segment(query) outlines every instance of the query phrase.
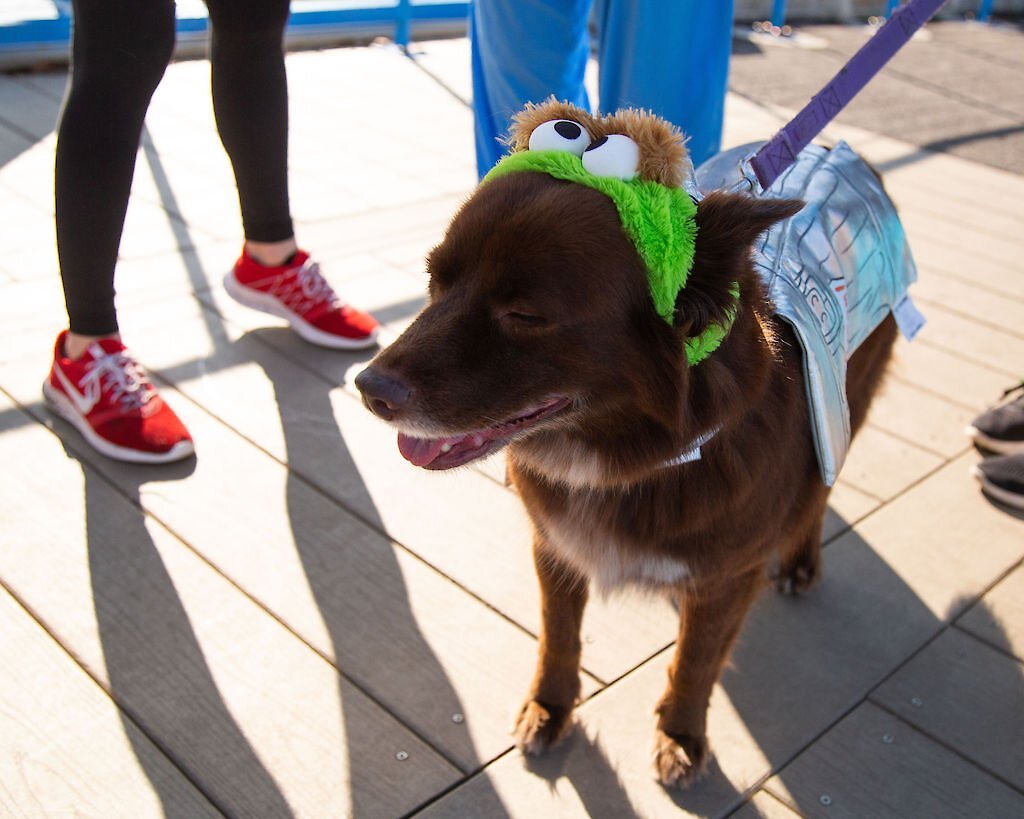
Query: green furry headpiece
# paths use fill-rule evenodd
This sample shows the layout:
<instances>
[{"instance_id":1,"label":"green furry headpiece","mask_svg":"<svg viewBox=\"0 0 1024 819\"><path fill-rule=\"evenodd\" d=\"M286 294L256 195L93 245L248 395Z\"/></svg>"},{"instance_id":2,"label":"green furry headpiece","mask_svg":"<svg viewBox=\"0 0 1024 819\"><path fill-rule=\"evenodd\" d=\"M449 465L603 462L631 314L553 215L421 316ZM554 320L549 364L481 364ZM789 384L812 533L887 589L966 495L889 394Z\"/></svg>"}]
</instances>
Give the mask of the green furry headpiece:
<instances>
[{"instance_id":1,"label":"green furry headpiece","mask_svg":"<svg viewBox=\"0 0 1024 819\"><path fill-rule=\"evenodd\" d=\"M677 293L685 286L693 261L697 227L695 221L696 205L682 188L669 188L654 181L639 179L625 181L616 178L595 176L584 169L581 159L566 151L548 150L517 152L504 157L485 177L485 181L519 171L532 171L545 173L555 178L584 185L599 191L613 200L623 225L648 269L648 279L656 310L667 322L672 323Z\"/></svg>"},{"instance_id":2,"label":"green furry headpiece","mask_svg":"<svg viewBox=\"0 0 1024 819\"><path fill-rule=\"evenodd\" d=\"M595 189L613 200L624 228L645 265L652 299L657 313L671 326L679 292L685 287L693 265L697 233L696 204L687 191L680 186L675 166L688 162L679 132L663 121L640 112L621 112L613 117L596 120L575 106L549 101L540 106L530 106L515 119L519 133L513 132L513 152L502 159L483 179L482 184L511 173L537 172ZM691 366L703 360L718 347L727 334L735 313L733 308L725 325L711 325L700 335L686 339L687 358ZM645 156L644 148L648 154L667 153L670 157L652 170L650 157ZM577 125L583 131L573 139L572 125ZM604 156L585 150L599 148ZM586 152L587 163L580 157Z\"/></svg>"}]
</instances>

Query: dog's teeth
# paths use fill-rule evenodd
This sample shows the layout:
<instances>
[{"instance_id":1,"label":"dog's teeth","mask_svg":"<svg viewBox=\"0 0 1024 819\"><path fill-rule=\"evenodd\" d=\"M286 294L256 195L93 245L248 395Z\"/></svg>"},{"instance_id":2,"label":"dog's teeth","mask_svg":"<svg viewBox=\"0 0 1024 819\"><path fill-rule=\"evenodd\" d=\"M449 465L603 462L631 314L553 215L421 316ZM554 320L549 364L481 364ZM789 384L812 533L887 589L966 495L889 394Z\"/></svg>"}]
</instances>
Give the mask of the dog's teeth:
<instances>
[{"instance_id":1,"label":"dog's teeth","mask_svg":"<svg viewBox=\"0 0 1024 819\"><path fill-rule=\"evenodd\" d=\"M483 438L480 434L475 434L472 439L472 443L474 447L480 447L483 443Z\"/></svg>"},{"instance_id":2,"label":"dog's teeth","mask_svg":"<svg viewBox=\"0 0 1024 819\"><path fill-rule=\"evenodd\" d=\"M449 452L452 448L452 442L445 442L441 447L440 452L445 453Z\"/></svg>"}]
</instances>

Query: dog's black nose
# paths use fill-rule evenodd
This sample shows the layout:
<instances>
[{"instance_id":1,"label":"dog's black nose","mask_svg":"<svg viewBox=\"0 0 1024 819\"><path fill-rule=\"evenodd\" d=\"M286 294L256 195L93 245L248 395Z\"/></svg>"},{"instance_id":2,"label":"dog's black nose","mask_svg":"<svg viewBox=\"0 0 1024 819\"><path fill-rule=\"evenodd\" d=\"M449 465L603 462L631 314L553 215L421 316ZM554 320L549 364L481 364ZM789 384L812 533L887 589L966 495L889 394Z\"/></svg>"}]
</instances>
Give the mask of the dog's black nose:
<instances>
[{"instance_id":1,"label":"dog's black nose","mask_svg":"<svg viewBox=\"0 0 1024 819\"><path fill-rule=\"evenodd\" d=\"M369 366L356 376L354 384L361 392L365 406L377 416L387 421L394 420L405 406L410 396L410 389L402 382Z\"/></svg>"}]
</instances>

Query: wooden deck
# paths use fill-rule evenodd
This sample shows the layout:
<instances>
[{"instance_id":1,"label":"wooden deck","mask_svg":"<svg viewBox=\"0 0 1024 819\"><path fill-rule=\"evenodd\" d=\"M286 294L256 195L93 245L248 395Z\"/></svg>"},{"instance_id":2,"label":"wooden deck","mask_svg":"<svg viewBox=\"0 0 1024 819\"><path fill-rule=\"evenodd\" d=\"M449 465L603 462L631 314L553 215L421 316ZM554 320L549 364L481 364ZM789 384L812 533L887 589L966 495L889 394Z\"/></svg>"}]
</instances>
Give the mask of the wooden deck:
<instances>
[{"instance_id":1,"label":"wooden deck","mask_svg":"<svg viewBox=\"0 0 1024 819\"><path fill-rule=\"evenodd\" d=\"M314 350L266 317L234 305L219 286L241 243L232 177L212 123L205 62L173 64L153 101L138 165L117 283L124 336L192 430L199 458L180 467L146 468L117 464L94 454L66 424L51 419L39 396L55 333L65 322L52 235L53 132L65 75L0 76L0 634L0 816L471 817L637 816L1024 817L1024 522L983 498L968 471L979 457L962 433L967 422L1024 372L1024 177L850 127L835 130L879 165L906 221L922 276L913 293L930 322L914 344L900 342L897 362L834 494L826 532L825 581L803 600L765 595L747 624L711 707L710 734L717 755L708 779L689 793L669 793L654 781L650 764L653 705L662 685L676 623L667 604L633 595L594 601L585 621L585 700L575 736L544 760L527 763L510 744L511 717L532 675L539 611L523 511L501 481L501 462L442 476L415 470L399 457L392 433L362 409L350 382L367 357ZM474 182L466 43L424 43L416 62L382 47L291 54L293 197L300 241L317 255L334 285L399 331L423 304L422 259ZM788 112L729 97L726 145L767 137Z\"/></svg>"}]
</instances>

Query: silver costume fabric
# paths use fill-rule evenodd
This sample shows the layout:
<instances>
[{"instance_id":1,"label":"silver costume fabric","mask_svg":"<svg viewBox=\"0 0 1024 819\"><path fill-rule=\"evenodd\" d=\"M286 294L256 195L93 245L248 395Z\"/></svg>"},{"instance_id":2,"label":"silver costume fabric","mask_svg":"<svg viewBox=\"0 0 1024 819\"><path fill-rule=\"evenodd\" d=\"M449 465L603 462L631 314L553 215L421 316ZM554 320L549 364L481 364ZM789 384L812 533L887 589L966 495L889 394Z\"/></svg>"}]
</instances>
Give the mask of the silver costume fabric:
<instances>
[{"instance_id":1,"label":"silver costume fabric","mask_svg":"<svg viewBox=\"0 0 1024 819\"><path fill-rule=\"evenodd\" d=\"M696 171L696 184L700 191L723 189L748 192L759 197L802 199L808 204L794 216L775 225L760 238L752 257L778 315L791 324L803 348L803 364L813 435L823 481L831 487L845 461L851 438L849 411L845 389L847 360L890 311L895 313L901 329L910 338L923 321L909 301L906 290L918 275L898 216L875 173L845 142L830 149L813 145L802 150L793 164L765 192L759 187L748 160L763 143L754 143L724 151L702 164Z\"/></svg>"}]
</instances>

